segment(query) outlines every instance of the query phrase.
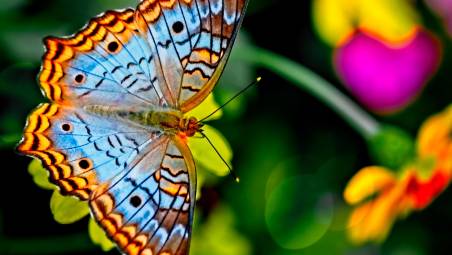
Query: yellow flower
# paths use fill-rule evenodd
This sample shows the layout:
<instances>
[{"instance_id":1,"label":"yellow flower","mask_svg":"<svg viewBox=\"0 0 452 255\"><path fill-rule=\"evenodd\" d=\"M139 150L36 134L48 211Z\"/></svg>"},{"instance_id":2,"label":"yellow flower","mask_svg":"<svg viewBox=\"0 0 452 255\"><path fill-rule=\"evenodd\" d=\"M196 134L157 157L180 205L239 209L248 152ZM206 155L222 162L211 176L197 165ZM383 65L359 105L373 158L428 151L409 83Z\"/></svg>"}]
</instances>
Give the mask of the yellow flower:
<instances>
[{"instance_id":1,"label":"yellow flower","mask_svg":"<svg viewBox=\"0 0 452 255\"><path fill-rule=\"evenodd\" d=\"M315 0L313 3L313 13L314 25L320 36L325 42L332 46L336 46L345 41L358 28L369 31L383 38L388 42L402 42L411 37L419 21L413 7L409 1L401 0Z\"/></svg>"},{"instance_id":2,"label":"yellow flower","mask_svg":"<svg viewBox=\"0 0 452 255\"><path fill-rule=\"evenodd\" d=\"M379 242L384 241L396 220L406 216L413 211L425 209L449 184L452 176L451 153L452 144L450 135L452 131L452 107L449 107L446 111L431 117L422 126L418 135L417 158L401 169L398 174L384 167L372 166L361 169L349 182L344 192L344 198L347 203L356 207L350 216L348 223L348 233L352 243L359 244L370 241Z\"/></svg>"},{"instance_id":3,"label":"yellow flower","mask_svg":"<svg viewBox=\"0 0 452 255\"><path fill-rule=\"evenodd\" d=\"M452 106L449 106L445 111L429 118L422 126L420 130L420 134L418 140L417 148L419 156L423 158L435 158L444 170L452 171ZM450 171L449 174L452 174Z\"/></svg>"}]
</instances>

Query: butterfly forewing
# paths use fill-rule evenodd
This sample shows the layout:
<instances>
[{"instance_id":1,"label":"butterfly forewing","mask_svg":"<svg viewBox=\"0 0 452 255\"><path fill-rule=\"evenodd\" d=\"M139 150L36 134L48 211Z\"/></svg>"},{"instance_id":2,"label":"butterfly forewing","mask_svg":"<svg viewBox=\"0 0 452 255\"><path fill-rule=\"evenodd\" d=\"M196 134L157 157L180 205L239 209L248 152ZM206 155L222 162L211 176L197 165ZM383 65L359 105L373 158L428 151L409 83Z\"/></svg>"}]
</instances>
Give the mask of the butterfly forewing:
<instances>
[{"instance_id":1,"label":"butterfly forewing","mask_svg":"<svg viewBox=\"0 0 452 255\"><path fill-rule=\"evenodd\" d=\"M230 52L240 24L242 20L246 2L245 0L145 0L137 7L137 23L139 28L146 37L150 44L155 46L162 65L162 70L172 95L175 99L179 108L184 112L191 110L206 98L217 82L223 70Z\"/></svg>"},{"instance_id":2,"label":"butterfly forewing","mask_svg":"<svg viewBox=\"0 0 452 255\"><path fill-rule=\"evenodd\" d=\"M134 12L131 8L121 12L111 11L91 20L86 27L72 37L64 38L58 38L50 37L45 40L46 52L43 58L43 64L39 79L43 91L46 97L59 104L84 105L88 104L109 105L128 107L147 107L151 105L166 105L168 94L164 80L159 72L159 63L156 59L154 51L139 33L134 18Z\"/></svg>"}]
</instances>

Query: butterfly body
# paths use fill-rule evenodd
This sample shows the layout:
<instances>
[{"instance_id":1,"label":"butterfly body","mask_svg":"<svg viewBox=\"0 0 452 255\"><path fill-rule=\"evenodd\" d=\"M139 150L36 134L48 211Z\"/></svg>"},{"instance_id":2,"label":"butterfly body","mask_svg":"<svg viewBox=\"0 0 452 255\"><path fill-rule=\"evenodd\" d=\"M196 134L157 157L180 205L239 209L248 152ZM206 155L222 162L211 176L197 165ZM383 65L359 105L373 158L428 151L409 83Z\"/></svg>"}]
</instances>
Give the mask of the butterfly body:
<instances>
[{"instance_id":1,"label":"butterfly body","mask_svg":"<svg viewBox=\"0 0 452 255\"><path fill-rule=\"evenodd\" d=\"M61 193L89 201L90 208L93 216L123 253L130 255L188 255L196 192L196 168L186 139L202 131L202 124L192 117L185 117L188 112L200 104L212 91L224 68L244 15L246 0L142 0L136 9L127 9L120 11L109 11L93 19L80 31L73 36L62 38L50 37L45 40L46 51L38 79L43 93L51 102L40 105L29 115L22 140L17 148L19 152L40 159L49 172L49 179L60 188Z\"/></svg>"},{"instance_id":2,"label":"butterfly body","mask_svg":"<svg viewBox=\"0 0 452 255\"><path fill-rule=\"evenodd\" d=\"M91 113L108 118L111 118L124 121L128 121L144 127L148 127L152 130L157 129L170 136L178 135L181 137L192 137L198 132L200 132L203 124L198 122L196 118L194 117L185 118L183 113L179 110L164 108L157 108L146 110L137 111L135 110L127 110L119 109L114 107L98 105L83 106L84 110Z\"/></svg>"}]
</instances>

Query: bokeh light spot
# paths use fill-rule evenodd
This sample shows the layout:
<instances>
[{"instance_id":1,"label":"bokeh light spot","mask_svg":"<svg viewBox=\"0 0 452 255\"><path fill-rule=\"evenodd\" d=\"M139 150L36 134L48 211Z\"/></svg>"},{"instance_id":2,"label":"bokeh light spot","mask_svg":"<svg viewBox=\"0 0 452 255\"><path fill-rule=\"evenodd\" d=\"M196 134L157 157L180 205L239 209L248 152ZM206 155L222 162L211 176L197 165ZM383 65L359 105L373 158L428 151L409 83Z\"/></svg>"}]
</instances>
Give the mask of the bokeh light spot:
<instances>
[{"instance_id":1,"label":"bokeh light spot","mask_svg":"<svg viewBox=\"0 0 452 255\"><path fill-rule=\"evenodd\" d=\"M314 244L324 236L332 223L334 207L333 200L333 196L327 192L323 191L316 184L312 175L301 175L284 180L272 191L266 204L265 215L267 227L275 242L283 248L294 250L306 248Z\"/></svg>"}]
</instances>

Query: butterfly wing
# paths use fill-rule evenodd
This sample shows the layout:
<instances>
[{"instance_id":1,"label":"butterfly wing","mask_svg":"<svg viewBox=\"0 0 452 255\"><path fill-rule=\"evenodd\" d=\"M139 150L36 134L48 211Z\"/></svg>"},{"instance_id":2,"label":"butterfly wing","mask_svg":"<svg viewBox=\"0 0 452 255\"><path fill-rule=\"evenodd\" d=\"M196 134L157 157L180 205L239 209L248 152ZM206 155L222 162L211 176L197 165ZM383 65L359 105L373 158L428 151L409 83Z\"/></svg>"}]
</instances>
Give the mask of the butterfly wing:
<instances>
[{"instance_id":1,"label":"butterfly wing","mask_svg":"<svg viewBox=\"0 0 452 255\"><path fill-rule=\"evenodd\" d=\"M63 194L74 195L83 200L89 199L91 193L98 187L99 183L103 183L109 180L114 176L124 171L130 163L147 145L163 135L161 131L148 129L132 125L128 122L103 117L90 114L79 108L75 108L46 103L41 105L29 116L22 141L17 148L19 152L39 158L50 173L50 180L59 186Z\"/></svg>"},{"instance_id":2,"label":"butterfly wing","mask_svg":"<svg viewBox=\"0 0 452 255\"><path fill-rule=\"evenodd\" d=\"M50 173L50 180L59 186L63 194L76 196L83 200L89 200L94 217L121 249L128 254L165 254L160 252L167 252L171 254L188 254L196 188L196 177L194 161L186 144L177 137L171 138L159 130L138 126L124 120L89 114L82 109L47 103L41 105L29 116L22 141L17 147L20 152L39 158Z\"/></svg>"},{"instance_id":3,"label":"butterfly wing","mask_svg":"<svg viewBox=\"0 0 452 255\"><path fill-rule=\"evenodd\" d=\"M129 255L148 254L160 254L183 255L188 254L192 220L194 207L196 179L194 162L186 143L174 138L162 137L153 143L147 145L146 153L141 153L126 170L95 191L90 203L94 216L107 232L108 236L118 244L122 251Z\"/></svg>"},{"instance_id":4,"label":"butterfly wing","mask_svg":"<svg viewBox=\"0 0 452 255\"><path fill-rule=\"evenodd\" d=\"M142 108L151 105L165 106L173 104L161 72L160 65L154 49L140 34L135 22L133 9L127 9L121 12L115 11L109 11L91 20L86 27L76 34L67 38L60 38L50 37L45 40L46 52L43 58L42 70L39 76L42 91L48 99L62 105L80 105L92 104L134 108Z\"/></svg>"},{"instance_id":5,"label":"butterfly wing","mask_svg":"<svg viewBox=\"0 0 452 255\"><path fill-rule=\"evenodd\" d=\"M196 106L207 97L217 82L223 70L244 15L247 0L143 0L137 8L136 19L138 28L145 36L150 44L154 45L162 67L162 71L172 96L175 100L179 109L183 112L187 112Z\"/></svg>"}]
</instances>

